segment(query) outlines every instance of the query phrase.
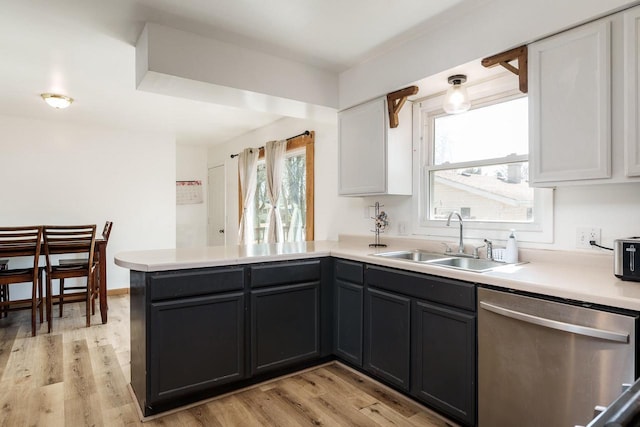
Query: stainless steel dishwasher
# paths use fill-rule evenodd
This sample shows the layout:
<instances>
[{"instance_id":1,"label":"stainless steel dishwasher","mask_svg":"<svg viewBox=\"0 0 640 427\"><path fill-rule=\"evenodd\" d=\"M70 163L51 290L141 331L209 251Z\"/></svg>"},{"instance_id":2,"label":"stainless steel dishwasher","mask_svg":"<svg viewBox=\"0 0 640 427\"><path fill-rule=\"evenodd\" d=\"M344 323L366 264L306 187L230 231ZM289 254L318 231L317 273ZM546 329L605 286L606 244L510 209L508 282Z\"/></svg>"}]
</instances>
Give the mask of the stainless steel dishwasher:
<instances>
[{"instance_id":1,"label":"stainless steel dishwasher","mask_svg":"<svg viewBox=\"0 0 640 427\"><path fill-rule=\"evenodd\" d=\"M569 427L588 424L593 418L595 405L609 405L621 392L622 383L633 383L635 376L635 331L637 316L619 314L483 288L478 288L478 426L483 427L541 426L550 427Z\"/></svg>"}]
</instances>

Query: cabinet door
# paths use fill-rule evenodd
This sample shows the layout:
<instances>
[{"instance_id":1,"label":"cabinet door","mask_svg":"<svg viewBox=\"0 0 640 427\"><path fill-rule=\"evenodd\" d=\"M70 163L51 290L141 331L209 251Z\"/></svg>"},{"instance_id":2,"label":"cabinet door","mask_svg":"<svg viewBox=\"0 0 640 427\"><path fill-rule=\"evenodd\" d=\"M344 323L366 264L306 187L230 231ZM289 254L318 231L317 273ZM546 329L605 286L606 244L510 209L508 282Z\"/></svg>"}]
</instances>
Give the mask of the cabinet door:
<instances>
[{"instance_id":1,"label":"cabinet door","mask_svg":"<svg viewBox=\"0 0 640 427\"><path fill-rule=\"evenodd\" d=\"M476 319L475 315L424 302L414 301L412 328L412 380L411 393L418 398L448 414L471 425L475 424L476 386Z\"/></svg>"},{"instance_id":2,"label":"cabinet door","mask_svg":"<svg viewBox=\"0 0 640 427\"><path fill-rule=\"evenodd\" d=\"M162 400L172 399L214 387L218 385L238 380L244 377L244 298L242 293L233 293L151 303L150 322L149 359L150 403Z\"/></svg>"},{"instance_id":3,"label":"cabinet door","mask_svg":"<svg viewBox=\"0 0 640 427\"><path fill-rule=\"evenodd\" d=\"M300 284L255 290L251 292L251 361L252 373L256 374L275 369L290 366L319 356L319 282Z\"/></svg>"},{"instance_id":4,"label":"cabinet door","mask_svg":"<svg viewBox=\"0 0 640 427\"><path fill-rule=\"evenodd\" d=\"M611 73L610 20L604 19L560 34L530 45L528 50L529 54L530 162L530 181L533 185L562 181L609 178L611 174L611 112L610 77Z\"/></svg>"},{"instance_id":5,"label":"cabinet door","mask_svg":"<svg viewBox=\"0 0 640 427\"><path fill-rule=\"evenodd\" d=\"M625 122L624 126L625 144L625 172L627 176L640 176L640 121L639 117L640 111L640 7L636 7L625 12L624 17L624 49L625 53L624 58L624 77L625 89L624 93L625 101Z\"/></svg>"},{"instance_id":6,"label":"cabinet door","mask_svg":"<svg viewBox=\"0 0 640 427\"><path fill-rule=\"evenodd\" d=\"M340 280L336 280L334 314L334 332L335 354L339 357L358 366L362 367L362 342L363 336L362 332L363 298L363 286L350 283Z\"/></svg>"},{"instance_id":7,"label":"cabinet door","mask_svg":"<svg viewBox=\"0 0 640 427\"><path fill-rule=\"evenodd\" d=\"M365 294L365 337L364 368L371 373L404 390L409 390L410 355L410 300L405 297L368 288Z\"/></svg>"},{"instance_id":8,"label":"cabinet door","mask_svg":"<svg viewBox=\"0 0 640 427\"><path fill-rule=\"evenodd\" d=\"M386 138L387 124L385 98L380 98L361 105L356 106L339 113L339 195L379 194L385 193L387 189L387 161L386 157L387 143Z\"/></svg>"}]
</instances>

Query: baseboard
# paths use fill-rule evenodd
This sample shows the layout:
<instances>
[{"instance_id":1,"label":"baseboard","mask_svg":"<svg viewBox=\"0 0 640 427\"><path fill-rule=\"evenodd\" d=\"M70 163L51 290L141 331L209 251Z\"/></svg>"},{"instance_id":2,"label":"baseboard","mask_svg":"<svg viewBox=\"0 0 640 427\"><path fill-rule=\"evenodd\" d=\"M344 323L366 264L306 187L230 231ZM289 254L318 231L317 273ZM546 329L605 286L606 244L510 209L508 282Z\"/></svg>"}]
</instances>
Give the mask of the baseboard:
<instances>
[{"instance_id":1,"label":"baseboard","mask_svg":"<svg viewBox=\"0 0 640 427\"><path fill-rule=\"evenodd\" d=\"M116 288L114 289L107 289L107 296L129 294L129 288Z\"/></svg>"}]
</instances>

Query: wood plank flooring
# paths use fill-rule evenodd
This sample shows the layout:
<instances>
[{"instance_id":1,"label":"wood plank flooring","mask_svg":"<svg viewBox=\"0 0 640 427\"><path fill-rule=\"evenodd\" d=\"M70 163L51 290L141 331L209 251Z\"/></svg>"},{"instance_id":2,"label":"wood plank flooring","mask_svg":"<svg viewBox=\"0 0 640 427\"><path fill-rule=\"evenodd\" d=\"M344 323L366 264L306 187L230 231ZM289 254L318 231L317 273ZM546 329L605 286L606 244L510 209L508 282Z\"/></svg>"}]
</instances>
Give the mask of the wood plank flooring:
<instances>
[{"instance_id":1,"label":"wood plank flooring","mask_svg":"<svg viewBox=\"0 0 640 427\"><path fill-rule=\"evenodd\" d=\"M198 426L410 426L442 427L454 425L410 400L340 364L330 364L299 373L178 411L141 423L133 400L128 389L130 375L129 332L129 295L109 296L109 322L105 325L99 324L99 314L93 317L94 326L85 328L83 303L65 304L65 315L60 319L55 311L52 334L46 334L46 322L41 325L36 337L31 337L29 311L12 312L7 318L0 319L0 426Z\"/></svg>"}]
</instances>

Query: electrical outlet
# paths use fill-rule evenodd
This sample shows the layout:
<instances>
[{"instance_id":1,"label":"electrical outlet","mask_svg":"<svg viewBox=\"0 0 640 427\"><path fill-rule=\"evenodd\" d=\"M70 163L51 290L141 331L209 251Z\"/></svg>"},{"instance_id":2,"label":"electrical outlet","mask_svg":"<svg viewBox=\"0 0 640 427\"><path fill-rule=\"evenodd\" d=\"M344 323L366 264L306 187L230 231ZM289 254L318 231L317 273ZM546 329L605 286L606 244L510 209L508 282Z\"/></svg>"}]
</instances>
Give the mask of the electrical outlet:
<instances>
[{"instance_id":1,"label":"electrical outlet","mask_svg":"<svg viewBox=\"0 0 640 427\"><path fill-rule=\"evenodd\" d=\"M596 244L600 244L601 232L601 228L584 228L580 227L576 229L576 248L586 249L593 248L589 242L593 240Z\"/></svg>"}]
</instances>

